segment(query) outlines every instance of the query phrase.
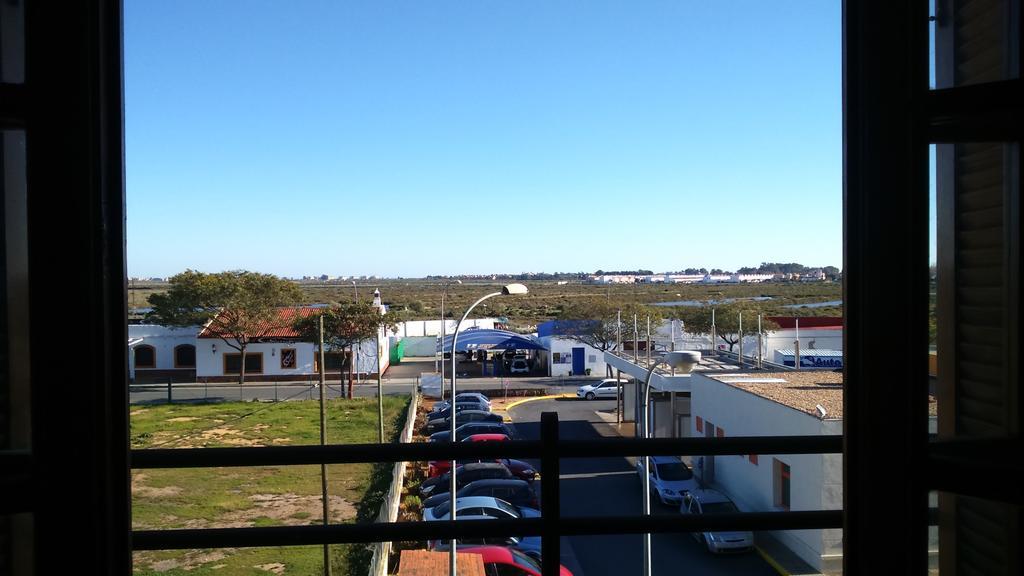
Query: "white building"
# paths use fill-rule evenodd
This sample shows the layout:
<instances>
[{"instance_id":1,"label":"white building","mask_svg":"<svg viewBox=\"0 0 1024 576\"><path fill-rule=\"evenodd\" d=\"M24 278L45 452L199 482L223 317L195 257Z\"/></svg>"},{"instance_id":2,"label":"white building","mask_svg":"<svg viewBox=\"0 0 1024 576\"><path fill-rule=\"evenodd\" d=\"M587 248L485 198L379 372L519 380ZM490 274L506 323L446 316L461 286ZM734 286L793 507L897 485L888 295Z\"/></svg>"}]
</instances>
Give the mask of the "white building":
<instances>
[{"instance_id":1,"label":"white building","mask_svg":"<svg viewBox=\"0 0 1024 576\"><path fill-rule=\"evenodd\" d=\"M167 382L169 378L174 381L193 381L196 373L196 335L199 327L178 328L144 324L128 325L129 369L129 377L131 382Z\"/></svg>"},{"instance_id":2,"label":"white building","mask_svg":"<svg viewBox=\"0 0 1024 576\"><path fill-rule=\"evenodd\" d=\"M842 435L842 373L794 370L793 372L726 374L695 373L692 378L690 435L708 437L790 435ZM806 454L784 455L760 454L705 456L695 458L695 472L703 482L728 494L742 511L817 510L842 509L842 456L838 454ZM772 535L818 571L831 572L841 569L842 547L842 530L819 530L775 531Z\"/></svg>"}]
</instances>

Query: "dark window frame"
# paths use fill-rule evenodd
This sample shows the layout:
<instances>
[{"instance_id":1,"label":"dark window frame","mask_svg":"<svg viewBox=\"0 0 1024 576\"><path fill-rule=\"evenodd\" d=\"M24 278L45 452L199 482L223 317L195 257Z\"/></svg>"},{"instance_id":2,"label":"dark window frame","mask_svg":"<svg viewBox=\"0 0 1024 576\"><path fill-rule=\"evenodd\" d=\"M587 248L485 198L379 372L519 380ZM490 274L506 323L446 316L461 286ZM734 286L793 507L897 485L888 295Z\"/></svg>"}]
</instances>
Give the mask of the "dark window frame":
<instances>
[{"instance_id":1,"label":"dark window frame","mask_svg":"<svg viewBox=\"0 0 1024 576\"><path fill-rule=\"evenodd\" d=\"M190 344L180 344L175 346L173 352L174 368L179 369L196 369L196 358L197 346ZM192 352L192 363L190 364L179 362L179 350L184 350L187 348L191 348Z\"/></svg>"},{"instance_id":2,"label":"dark window frame","mask_svg":"<svg viewBox=\"0 0 1024 576\"><path fill-rule=\"evenodd\" d=\"M223 375L239 375L241 372L241 359L242 353L224 353L222 357ZM263 352L250 352L246 351L245 358L246 365L245 370L246 374L264 374L264 366ZM236 356L238 358L239 368L236 370L229 370L228 364L229 358L233 360ZM254 362L258 359L259 365L258 369L254 369L249 367L250 362Z\"/></svg>"},{"instance_id":3,"label":"dark window frame","mask_svg":"<svg viewBox=\"0 0 1024 576\"><path fill-rule=\"evenodd\" d=\"M135 346L132 350L135 369L157 369L157 352L156 347L148 344L140 344ZM145 364L139 364L138 353L143 350L149 350L151 355L152 362Z\"/></svg>"}]
</instances>

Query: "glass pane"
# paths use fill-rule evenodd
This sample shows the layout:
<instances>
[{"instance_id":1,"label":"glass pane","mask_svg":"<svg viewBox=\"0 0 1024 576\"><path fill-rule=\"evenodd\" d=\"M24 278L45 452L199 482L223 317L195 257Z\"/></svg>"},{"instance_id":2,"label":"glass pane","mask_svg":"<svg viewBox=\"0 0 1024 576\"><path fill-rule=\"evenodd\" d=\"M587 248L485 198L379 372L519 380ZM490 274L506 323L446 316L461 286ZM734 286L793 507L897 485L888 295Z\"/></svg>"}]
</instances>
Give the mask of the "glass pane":
<instances>
[{"instance_id":1,"label":"glass pane","mask_svg":"<svg viewBox=\"0 0 1024 576\"><path fill-rule=\"evenodd\" d=\"M940 492L937 495L937 516L938 532L930 531L929 552L930 565L937 565L941 572L949 574L977 573L982 574L1014 574L1019 564L1020 519L1023 511L1021 507L1001 502ZM936 502L936 493L932 493L931 504Z\"/></svg>"},{"instance_id":2,"label":"glass pane","mask_svg":"<svg viewBox=\"0 0 1024 576\"><path fill-rule=\"evenodd\" d=\"M0 183L4 204L2 208L3 220L0 224L0 246L4 247L0 255L0 310L0 448L27 449L31 444L29 362L22 360L28 357L28 307L29 289L27 281L28 257L26 220L27 210L25 159L25 132L17 130L0 131L0 167L3 173Z\"/></svg>"},{"instance_id":3,"label":"glass pane","mask_svg":"<svg viewBox=\"0 0 1024 576\"><path fill-rule=\"evenodd\" d=\"M938 89L1019 78L1020 0L934 0L934 84Z\"/></svg>"},{"instance_id":4,"label":"glass pane","mask_svg":"<svg viewBox=\"0 0 1024 576\"><path fill-rule=\"evenodd\" d=\"M31 573L33 549L33 514L20 514L6 515L0 514L0 574L27 574Z\"/></svg>"}]
</instances>

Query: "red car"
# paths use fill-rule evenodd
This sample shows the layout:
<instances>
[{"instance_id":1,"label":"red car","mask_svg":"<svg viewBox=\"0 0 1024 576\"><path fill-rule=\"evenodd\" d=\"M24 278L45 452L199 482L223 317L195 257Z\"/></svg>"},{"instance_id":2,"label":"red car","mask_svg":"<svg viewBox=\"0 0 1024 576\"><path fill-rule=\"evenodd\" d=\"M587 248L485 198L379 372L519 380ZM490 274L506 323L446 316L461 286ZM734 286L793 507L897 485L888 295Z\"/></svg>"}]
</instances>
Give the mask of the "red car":
<instances>
[{"instance_id":1,"label":"red car","mask_svg":"<svg viewBox=\"0 0 1024 576\"><path fill-rule=\"evenodd\" d=\"M513 475L517 478L528 481L534 480L536 476L536 472L531 465L523 461L512 459L498 459L494 461L505 465ZM432 478L446 473L450 468L450 460L443 460L441 461L430 461L428 464L428 477ZM458 463L463 464L467 462L482 462L490 460L470 460L465 462L461 461Z\"/></svg>"},{"instance_id":2,"label":"red car","mask_svg":"<svg viewBox=\"0 0 1024 576\"><path fill-rule=\"evenodd\" d=\"M505 434L489 433L483 434L474 434L462 440L464 442L493 441L508 441L509 437Z\"/></svg>"},{"instance_id":3,"label":"red car","mask_svg":"<svg viewBox=\"0 0 1024 576\"><path fill-rule=\"evenodd\" d=\"M521 576L541 576L541 566L539 561L518 550L497 546L479 546L466 548L458 547L459 552L481 555L487 575L493 574ZM560 576L574 576L568 569L560 565Z\"/></svg>"}]
</instances>

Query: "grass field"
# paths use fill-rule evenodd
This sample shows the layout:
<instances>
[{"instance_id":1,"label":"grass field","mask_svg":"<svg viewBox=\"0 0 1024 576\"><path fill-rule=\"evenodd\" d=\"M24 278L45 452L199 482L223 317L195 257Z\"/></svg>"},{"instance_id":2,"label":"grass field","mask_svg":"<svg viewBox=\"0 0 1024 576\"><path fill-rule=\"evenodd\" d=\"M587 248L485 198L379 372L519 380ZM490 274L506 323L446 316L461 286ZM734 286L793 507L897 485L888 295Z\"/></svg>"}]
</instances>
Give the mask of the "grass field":
<instances>
[{"instance_id":1,"label":"grass field","mask_svg":"<svg viewBox=\"0 0 1024 576\"><path fill-rule=\"evenodd\" d=\"M770 301L759 302L754 305L768 315L807 316L842 316L842 307L790 309L783 306L842 299L841 284L836 282L781 282L738 284L641 284L595 285L576 282L560 285L552 281L524 281L531 292L527 295L490 301L477 312L481 316L506 316L519 327L528 328L538 322L556 318L568 303L584 298L606 298L621 302L648 304L681 300L703 301L764 296L771 297ZM380 288L383 301L398 310L402 310L409 320L440 318L441 283L436 280L389 280L359 282L360 298L369 298L374 288ZM507 281L466 281L465 285L449 285L445 306L446 317L454 317L456 312L464 310L478 297L500 289ZM325 285L301 284L305 304L352 300L354 292L352 285L329 284ZM166 284L139 284L129 288L129 307L147 307L148 295L166 290Z\"/></svg>"},{"instance_id":2,"label":"grass field","mask_svg":"<svg viewBox=\"0 0 1024 576\"><path fill-rule=\"evenodd\" d=\"M132 476L132 520L134 529L209 528L316 524L322 521L319 466L136 470ZM131 439L132 449L319 444L319 404L315 401L268 403L187 404L134 407L131 412ZM134 574L180 575L195 574L239 575L244 574L313 574L322 571L322 549L318 547L137 552L134 557ZM390 463L334 465L328 467L331 521L337 523L373 521L390 478ZM373 443L378 439L376 398L328 401L327 443ZM366 547L334 546L331 551L334 574L365 574ZM404 422L408 397L384 397L386 438L394 439Z\"/></svg>"}]
</instances>

